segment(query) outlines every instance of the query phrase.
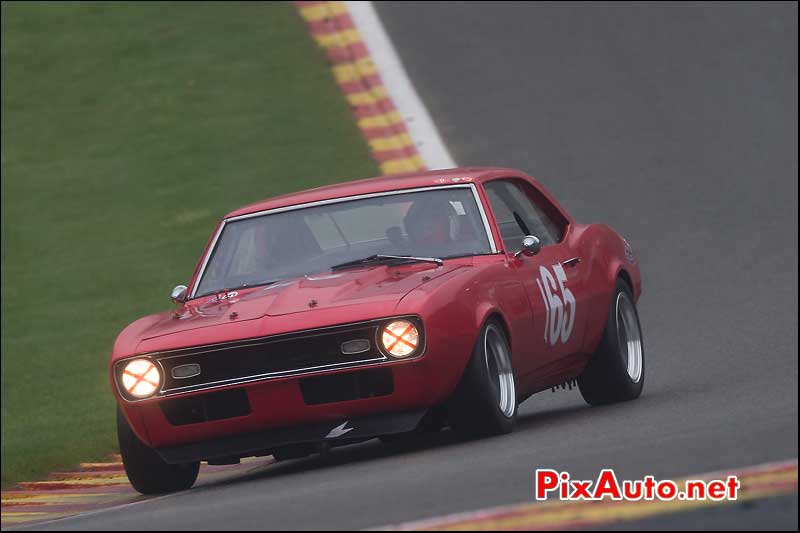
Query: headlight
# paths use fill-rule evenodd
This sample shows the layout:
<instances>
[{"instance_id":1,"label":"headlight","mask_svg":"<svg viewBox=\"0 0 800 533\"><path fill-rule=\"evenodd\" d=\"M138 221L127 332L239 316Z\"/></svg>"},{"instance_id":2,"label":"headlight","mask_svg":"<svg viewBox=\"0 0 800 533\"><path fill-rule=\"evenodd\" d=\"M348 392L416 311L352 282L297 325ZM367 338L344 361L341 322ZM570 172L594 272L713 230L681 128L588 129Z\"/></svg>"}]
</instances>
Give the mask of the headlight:
<instances>
[{"instance_id":1,"label":"headlight","mask_svg":"<svg viewBox=\"0 0 800 533\"><path fill-rule=\"evenodd\" d=\"M139 399L148 397L154 394L160 386L161 380L160 372L154 363L147 359L135 359L126 364L122 372L121 379L122 384L126 392L131 396Z\"/></svg>"},{"instance_id":2,"label":"headlight","mask_svg":"<svg viewBox=\"0 0 800 533\"><path fill-rule=\"evenodd\" d=\"M411 322L407 320L396 320L384 326L381 333L381 340L383 347L387 353L394 357L401 358L409 356L416 352L420 339L419 332L416 326Z\"/></svg>"}]
</instances>

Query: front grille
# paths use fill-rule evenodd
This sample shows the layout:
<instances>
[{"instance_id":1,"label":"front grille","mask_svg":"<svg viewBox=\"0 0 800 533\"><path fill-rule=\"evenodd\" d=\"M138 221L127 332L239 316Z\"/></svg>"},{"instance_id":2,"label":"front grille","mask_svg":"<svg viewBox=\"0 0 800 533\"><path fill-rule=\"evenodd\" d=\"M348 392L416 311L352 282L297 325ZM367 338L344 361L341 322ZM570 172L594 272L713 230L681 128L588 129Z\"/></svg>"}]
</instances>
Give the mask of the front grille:
<instances>
[{"instance_id":1,"label":"front grille","mask_svg":"<svg viewBox=\"0 0 800 533\"><path fill-rule=\"evenodd\" d=\"M386 360L376 345L377 329L382 321L372 321L365 323L334 327L292 334L180 350L154 355L163 368L164 382L162 389L164 395L195 390L232 383L244 382L333 368L339 368ZM187 364L199 364L200 374L189 378L179 379L172 376L172 369ZM355 340L366 340L370 343L367 351L353 354L342 354L342 343Z\"/></svg>"}]
</instances>

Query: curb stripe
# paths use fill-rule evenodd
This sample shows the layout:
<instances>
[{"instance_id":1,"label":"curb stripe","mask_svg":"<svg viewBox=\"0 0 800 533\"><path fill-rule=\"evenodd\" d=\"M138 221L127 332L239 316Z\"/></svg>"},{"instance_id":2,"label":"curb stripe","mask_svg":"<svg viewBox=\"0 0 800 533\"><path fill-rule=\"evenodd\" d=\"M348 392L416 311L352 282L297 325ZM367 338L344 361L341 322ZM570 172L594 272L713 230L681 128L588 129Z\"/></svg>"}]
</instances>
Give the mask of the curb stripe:
<instances>
[{"instance_id":1,"label":"curb stripe","mask_svg":"<svg viewBox=\"0 0 800 533\"><path fill-rule=\"evenodd\" d=\"M397 110L381 114L375 116L360 118L357 125L364 131L367 131L371 129L384 128L388 128L395 124L403 123L403 118Z\"/></svg>"},{"instance_id":2,"label":"curb stripe","mask_svg":"<svg viewBox=\"0 0 800 533\"><path fill-rule=\"evenodd\" d=\"M94 471L98 472L105 471L124 471L124 465L120 462L113 462L109 463L80 463L80 469L83 471Z\"/></svg>"},{"instance_id":3,"label":"curb stripe","mask_svg":"<svg viewBox=\"0 0 800 533\"><path fill-rule=\"evenodd\" d=\"M333 69L335 79L340 83L345 82L357 81L363 78L377 74L376 69L370 57L366 57L350 62L344 62L334 66ZM377 87L383 89L382 85Z\"/></svg>"},{"instance_id":4,"label":"curb stripe","mask_svg":"<svg viewBox=\"0 0 800 533\"><path fill-rule=\"evenodd\" d=\"M300 10L304 19L308 21L317 21L325 19L329 19L334 16L348 13L344 4L345 3L338 1L333 1L329 2L303 2L302 6Z\"/></svg>"},{"instance_id":5,"label":"curb stripe","mask_svg":"<svg viewBox=\"0 0 800 533\"><path fill-rule=\"evenodd\" d=\"M104 510L122 505L144 501L152 498L138 494L129 483L119 456L115 454L108 463L82 463L78 471L53 473L44 481L19 483L16 489L3 491L0 506L2 528L38 523L59 519L82 513ZM202 465L197 484L213 482L248 473L271 463L271 458L246 458L238 465L214 466Z\"/></svg>"},{"instance_id":6,"label":"curb stripe","mask_svg":"<svg viewBox=\"0 0 800 533\"><path fill-rule=\"evenodd\" d=\"M432 169L442 169L455 167L456 163L446 146L433 119L418 94L372 2L366 1L345 1L350 18L360 33L363 44L369 51L374 63L380 72L382 82L392 97L392 107L397 109L405 119L405 127L414 141L416 150L427 168Z\"/></svg>"},{"instance_id":7,"label":"curb stripe","mask_svg":"<svg viewBox=\"0 0 800 533\"><path fill-rule=\"evenodd\" d=\"M109 480L122 478L127 479L124 470L83 471L73 472L56 472L51 475L51 479L55 481L94 479L104 479Z\"/></svg>"},{"instance_id":8,"label":"curb stripe","mask_svg":"<svg viewBox=\"0 0 800 533\"><path fill-rule=\"evenodd\" d=\"M702 480L721 479L731 475L738 475L741 486L737 501L687 500L659 501L567 501L553 500L537 503L526 503L457 514L431 519L400 524L380 529L395 530L523 530L585 528L599 527L617 522L636 520L669 513L683 512L696 509L725 505L796 492L798 484L798 467L797 458L789 461L759 465L730 471L709 473L676 480L679 485L688 480Z\"/></svg>"},{"instance_id":9,"label":"curb stripe","mask_svg":"<svg viewBox=\"0 0 800 533\"><path fill-rule=\"evenodd\" d=\"M110 492L90 493L81 492L63 493L39 493L31 491L18 492L18 495L11 497L3 493L2 505L29 504L63 504L72 501L82 500L86 501L90 500L95 501L99 501L115 497L116 495Z\"/></svg>"},{"instance_id":10,"label":"curb stripe","mask_svg":"<svg viewBox=\"0 0 800 533\"><path fill-rule=\"evenodd\" d=\"M422 159L419 155L414 155L416 156L407 157L385 161L380 165L386 174L399 174L416 171L425 168Z\"/></svg>"},{"instance_id":11,"label":"curb stripe","mask_svg":"<svg viewBox=\"0 0 800 533\"><path fill-rule=\"evenodd\" d=\"M324 48L341 47L355 44L360 42L360 36L358 32L352 28L339 31L334 30L332 31L321 31L314 36L314 37L318 44Z\"/></svg>"},{"instance_id":12,"label":"curb stripe","mask_svg":"<svg viewBox=\"0 0 800 533\"><path fill-rule=\"evenodd\" d=\"M346 97L351 106L365 106L377 104L382 100L388 99L389 97L385 90L381 87L366 91L349 93Z\"/></svg>"},{"instance_id":13,"label":"curb stripe","mask_svg":"<svg viewBox=\"0 0 800 533\"><path fill-rule=\"evenodd\" d=\"M294 3L316 43L324 50L331 64L333 76L351 108L358 127L369 145L373 158L379 165L382 173L387 175L424 170L426 166L409 133L402 115L397 111L389 92L383 83L374 61L351 17L345 2L299 1Z\"/></svg>"},{"instance_id":14,"label":"curb stripe","mask_svg":"<svg viewBox=\"0 0 800 533\"><path fill-rule=\"evenodd\" d=\"M72 489L107 486L124 485L128 483L127 478L114 481L110 481L103 479L95 480L91 479L81 480L50 481L30 482L22 482L18 484L26 490L36 491L62 489Z\"/></svg>"}]
</instances>

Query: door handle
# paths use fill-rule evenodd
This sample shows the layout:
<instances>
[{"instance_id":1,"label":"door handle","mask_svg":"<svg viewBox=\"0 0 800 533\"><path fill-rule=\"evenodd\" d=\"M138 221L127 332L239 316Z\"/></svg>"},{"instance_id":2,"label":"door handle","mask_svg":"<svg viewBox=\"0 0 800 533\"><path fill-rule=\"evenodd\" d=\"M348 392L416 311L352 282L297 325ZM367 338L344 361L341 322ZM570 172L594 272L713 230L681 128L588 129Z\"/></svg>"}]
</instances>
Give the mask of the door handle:
<instances>
[{"instance_id":1,"label":"door handle","mask_svg":"<svg viewBox=\"0 0 800 533\"><path fill-rule=\"evenodd\" d=\"M582 258L578 257L574 257L569 259L562 262L562 265L566 267L573 267L580 263Z\"/></svg>"}]
</instances>

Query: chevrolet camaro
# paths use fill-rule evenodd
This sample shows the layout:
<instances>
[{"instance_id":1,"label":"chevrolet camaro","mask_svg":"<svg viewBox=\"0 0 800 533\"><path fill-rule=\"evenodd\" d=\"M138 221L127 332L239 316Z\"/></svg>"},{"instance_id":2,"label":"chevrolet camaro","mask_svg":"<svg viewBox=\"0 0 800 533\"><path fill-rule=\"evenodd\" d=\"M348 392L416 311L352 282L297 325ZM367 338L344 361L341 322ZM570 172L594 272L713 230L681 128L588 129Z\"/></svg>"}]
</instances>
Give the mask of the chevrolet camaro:
<instances>
[{"instance_id":1,"label":"chevrolet camaro","mask_svg":"<svg viewBox=\"0 0 800 533\"><path fill-rule=\"evenodd\" d=\"M174 310L139 318L117 336L110 362L110 378L118 406L117 426L122 460L133 487L144 494L163 493L192 487L201 461L228 465L248 456L298 457L377 437L390 444L448 427L460 435L477 436L511 432L520 403L538 391L574 383L591 406L638 398L644 381L643 341L636 307L642 288L638 263L628 241L606 225L577 223L539 183L521 171L499 168L463 168L342 183L273 198L230 212L215 228L188 284L173 289Z\"/></svg>"}]
</instances>

